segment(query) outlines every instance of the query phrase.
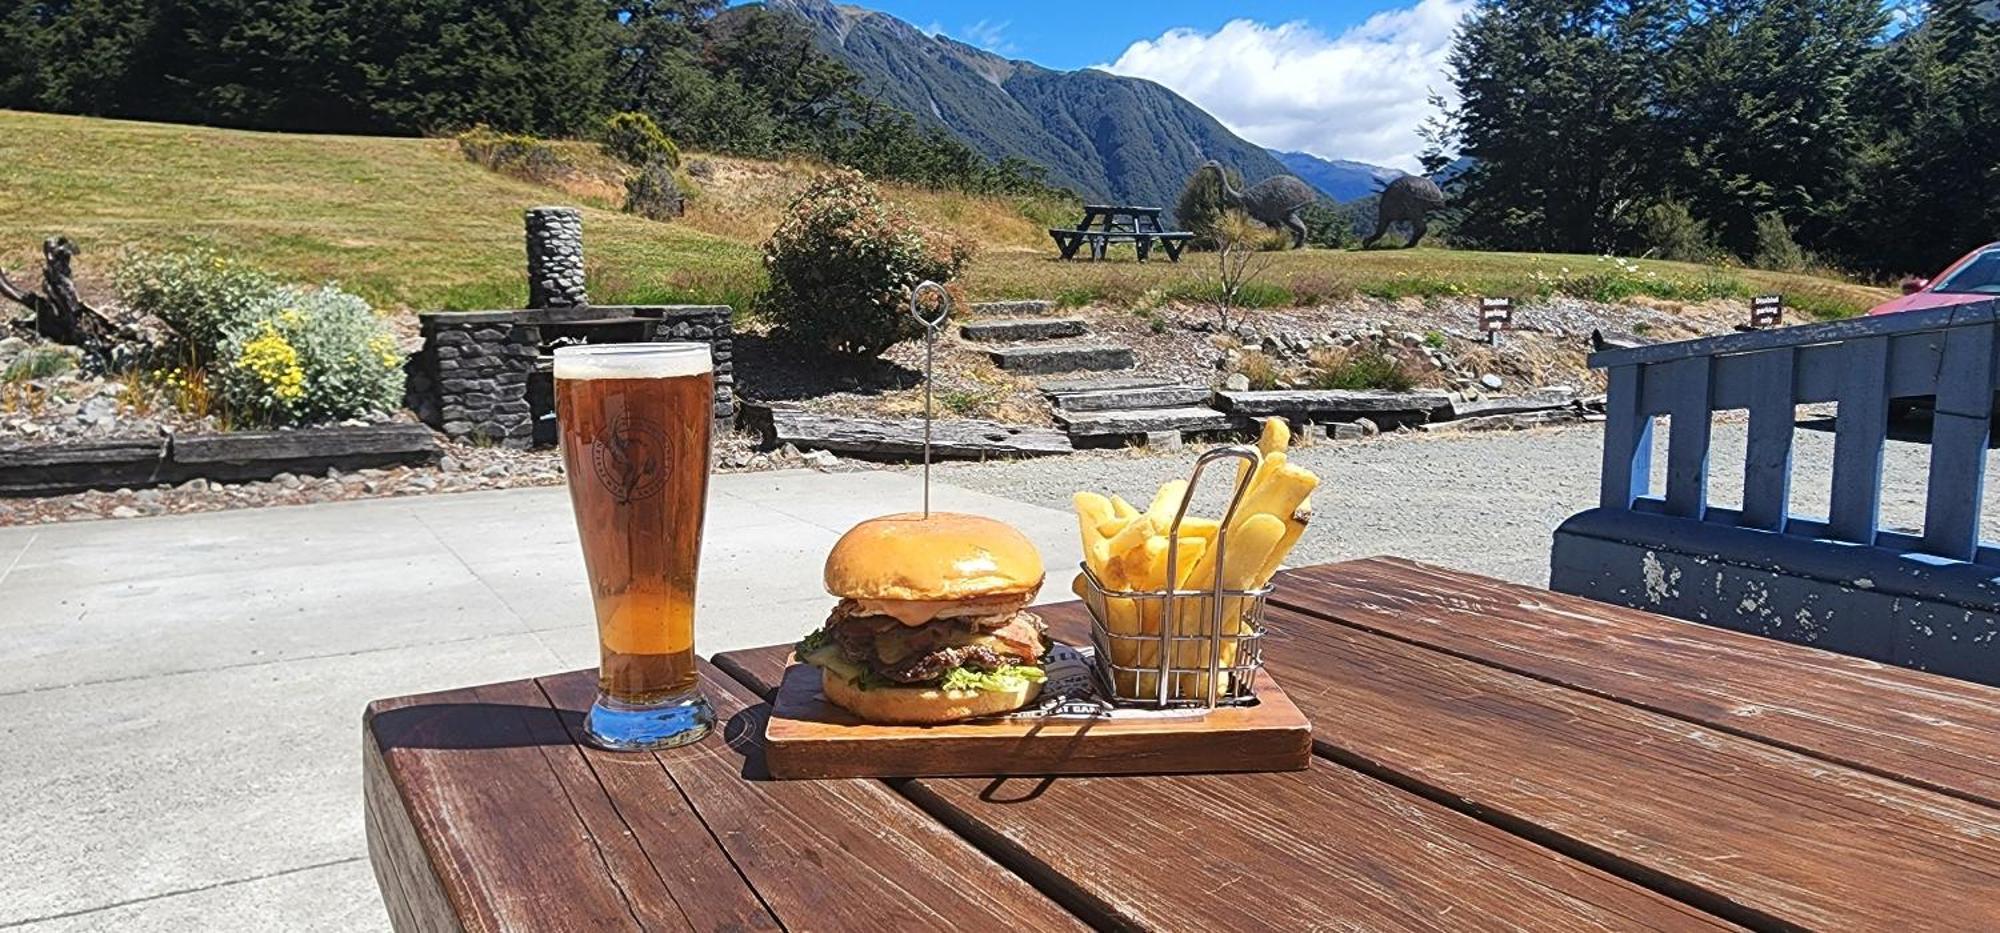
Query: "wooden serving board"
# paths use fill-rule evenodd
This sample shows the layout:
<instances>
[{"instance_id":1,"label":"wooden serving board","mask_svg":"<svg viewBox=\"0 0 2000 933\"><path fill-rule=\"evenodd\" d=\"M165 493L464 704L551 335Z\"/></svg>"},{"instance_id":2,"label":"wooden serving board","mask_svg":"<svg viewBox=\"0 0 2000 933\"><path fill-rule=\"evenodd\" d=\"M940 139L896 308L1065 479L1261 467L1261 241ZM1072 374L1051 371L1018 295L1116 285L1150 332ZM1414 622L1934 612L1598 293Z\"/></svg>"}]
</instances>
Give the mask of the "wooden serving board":
<instances>
[{"instance_id":1,"label":"wooden serving board","mask_svg":"<svg viewBox=\"0 0 2000 933\"><path fill-rule=\"evenodd\" d=\"M956 776L1046 776L1288 771L1306 770L1311 758L1311 725L1267 671L1257 673L1255 706L1223 708L1182 718L1118 720L1064 719L991 720L932 726L901 726L864 723L823 697L820 669L795 662L785 670L766 728L766 764L772 777L782 779Z\"/></svg>"}]
</instances>

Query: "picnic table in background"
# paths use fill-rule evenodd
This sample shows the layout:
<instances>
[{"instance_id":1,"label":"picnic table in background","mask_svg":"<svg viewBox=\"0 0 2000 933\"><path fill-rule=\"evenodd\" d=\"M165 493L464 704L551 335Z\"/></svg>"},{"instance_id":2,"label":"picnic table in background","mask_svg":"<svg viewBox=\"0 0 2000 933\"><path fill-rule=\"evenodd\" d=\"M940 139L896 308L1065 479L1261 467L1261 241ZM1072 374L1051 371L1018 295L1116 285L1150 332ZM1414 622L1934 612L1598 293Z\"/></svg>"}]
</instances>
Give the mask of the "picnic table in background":
<instances>
[{"instance_id":1,"label":"picnic table in background","mask_svg":"<svg viewBox=\"0 0 2000 933\"><path fill-rule=\"evenodd\" d=\"M1096 778L767 781L759 742L789 646L722 653L701 675L725 727L697 746L655 754L604 753L577 742L595 682L591 671L378 702L369 707L364 745L367 820L373 864L396 929L541 930L673 927L757 929L1306 929L2000 929L2000 690L1405 561L1378 558L1283 572L1271 602L1267 665L1313 722L1315 760L1306 772ZM1039 607L1057 638L1087 637L1080 603Z\"/></svg>"},{"instance_id":2,"label":"picnic table in background","mask_svg":"<svg viewBox=\"0 0 2000 933\"><path fill-rule=\"evenodd\" d=\"M1103 260L1109 245L1115 242L1130 242L1134 244L1138 261L1145 262L1149 257L1155 241L1165 250L1170 261L1177 262L1185 245L1193 236L1191 232L1163 230L1160 221L1161 208L1152 207L1102 205L1085 205L1083 219L1073 228L1050 228L1049 232L1059 248L1061 259L1073 259L1080 247L1088 242L1092 260Z\"/></svg>"}]
</instances>

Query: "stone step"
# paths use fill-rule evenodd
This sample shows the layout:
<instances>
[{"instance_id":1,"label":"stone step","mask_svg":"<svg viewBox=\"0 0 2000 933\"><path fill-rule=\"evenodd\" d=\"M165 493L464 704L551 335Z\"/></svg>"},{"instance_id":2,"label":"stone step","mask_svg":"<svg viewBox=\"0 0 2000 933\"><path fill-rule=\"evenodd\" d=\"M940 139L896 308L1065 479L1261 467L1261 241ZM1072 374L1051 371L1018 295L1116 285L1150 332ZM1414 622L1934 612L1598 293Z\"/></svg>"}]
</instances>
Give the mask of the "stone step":
<instances>
[{"instance_id":1,"label":"stone step","mask_svg":"<svg viewBox=\"0 0 2000 933\"><path fill-rule=\"evenodd\" d=\"M1044 394L1052 397L1060 394L1128 389L1154 388L1174 385L1172 380L1160 377L1133 375L1093 375L1055 378L1038 381L1037 386Z\"/></svg>"},{"instance_id":2,"label":"stone step","mask_svg":"<svg viewBox=\"0 0 2000 933\"><path fill-rule=\"evenodd\" d=\"M773 407L769 412L771 432L776 443L791 443L802 449L823 449L842 454L881 459L921 459L925 437L923 419L871 419L813 413L795 409ZM964 459L1040 456L1071 453L1074 449L1066 434L1046 428L971 419L939 419L933 423L931 441L933 457Z\"/></svg>"},{"instance_id":3,"label":"stone step","mask_svg":"<svg viewBox=\"0 0 2000 933\"><path fill-rule=\"evenodd\" d=\"M1065 411L1082 412L1178 408L1209 405L1212 390L1204 386L1170 384L1170 385L1063 392L1045 392L1056 407Z\"/></svg>"},{"instance_id":4,"label":"stone step","mask_svg":"<svg viewBox=\"0 0 2000 933\"><path fill-rule=\"evenodd\" d=\"M969 304L968 311L975 316L1037 316L1049 314L1055 309L1055 302L1046 300L1001 300Z\"/></svg>"},{"instance_id":5,"label":"stone step","mask_svg":"<svg viewBox=\"0 0 2000 933\"><path fill-rule=\"evenodd\" d=\"M960 334L965 340L984 342L1026 341L1078 337L1085 335L1089 331L1085 320L1072 318L1030 318L1026 319L971 322L960 326Z\"/></svg>"},{"instance_id":6,"label":"stone step","mask_svg":"<svg viewBox=\"0 0 2000 933\"><path fill-rule=\"evenodd\" d=\"M1016 373L1035 374L1080 371L1112 371L1130 369L1136 365L1131 348L1117 345L1041 345L990 349L988 353L993 362L1003 370Z\"/></svg>"},{"instance_id":7,"label":"stone step","mask_svg":"<svg viewBox=\"0 0 2000 933\"><path fill-rule=\"evenodd\" d=\"M1224 391L1216 393L1219 407L1236 414L1253 416L1276 415L1300 420L1321 421L1350 421L1360 417L1380 418L1387 416L1394 420L1445 420L1451 416L1452 399L1446 392L1430 390L1395 392L1368 390L1271 390L1267 391Z\"/></svg>"},{"instance_id":8,"label":"stone step","mask_svg":"<svg viewBox=\"0 0 2000 933\"><path fill-rule=\"evenodd\" d=\"M1055 416L1072 438L1112 435L1135 435L1166 431L1197 432L1231 430L1242 426L1244 421L1208 407L1189 406L1185 407L1118 411L1056 412Z\"/></svg>"}]
</instances>

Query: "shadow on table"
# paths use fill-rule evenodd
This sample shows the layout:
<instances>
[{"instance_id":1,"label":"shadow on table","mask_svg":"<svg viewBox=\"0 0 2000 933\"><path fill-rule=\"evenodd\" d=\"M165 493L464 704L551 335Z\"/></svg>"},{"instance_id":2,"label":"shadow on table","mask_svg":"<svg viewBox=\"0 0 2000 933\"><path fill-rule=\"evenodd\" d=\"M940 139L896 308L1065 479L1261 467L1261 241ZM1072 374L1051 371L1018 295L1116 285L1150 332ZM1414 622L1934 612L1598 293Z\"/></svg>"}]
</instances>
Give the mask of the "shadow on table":
<instances>
[{"instance_id":1,"label":"shadow on table","mask_svg":"<svg viewBox=\"0 0 2000 933\"><path fill-rule=\"evenodd\" d=\"M583 733L583 715L576 711L540 706L498 703L439 703L403 707L374 713L370 724L376 740L385 752L397 748L440 749L491 749L574 745Z\"/></svg>"}]
</instances>

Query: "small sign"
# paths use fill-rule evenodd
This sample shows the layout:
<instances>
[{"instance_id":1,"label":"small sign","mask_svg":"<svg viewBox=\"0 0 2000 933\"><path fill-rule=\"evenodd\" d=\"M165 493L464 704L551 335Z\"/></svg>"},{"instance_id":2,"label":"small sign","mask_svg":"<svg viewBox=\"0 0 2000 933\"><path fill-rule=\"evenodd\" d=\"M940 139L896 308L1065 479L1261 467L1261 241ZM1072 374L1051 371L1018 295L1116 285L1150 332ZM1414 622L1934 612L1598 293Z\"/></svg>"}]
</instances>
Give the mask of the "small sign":
<instances>
[{"instance_id":1,"label":"small sign","mask_svg":"<svg viewBox=\"0 0 2000 933\"><path fill-rule=\"evenodd\" d=\"M1752 328L1761 329L1780 326L1783 312L1782 294L1755 296L1751 301L1750 323Z\"/></svg>"},{"instance_id":2,"label":"small sign","mask_svg":"<svg viewBox=\"0 0 2000 933\"><path fill-rule=\"evenodd\" d=\"M1510 328L1513 307L1511 298L1500 297L1494 298L1480 299L1480 323L1483 330L1493 332Z\"/></svg>"}]
</instances>

